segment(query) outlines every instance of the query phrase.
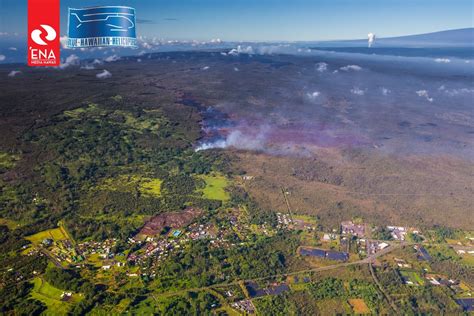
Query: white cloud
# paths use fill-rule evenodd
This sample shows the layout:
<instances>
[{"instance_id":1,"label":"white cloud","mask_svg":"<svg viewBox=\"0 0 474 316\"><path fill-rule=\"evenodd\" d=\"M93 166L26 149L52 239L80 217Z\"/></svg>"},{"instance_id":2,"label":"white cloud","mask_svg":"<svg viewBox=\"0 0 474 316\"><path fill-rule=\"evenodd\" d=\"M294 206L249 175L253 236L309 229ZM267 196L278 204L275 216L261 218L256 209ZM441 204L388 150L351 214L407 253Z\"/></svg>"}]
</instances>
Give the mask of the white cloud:
<instances>
[{"instance_id":1,"label":"white cloud","mask_svg":"<svg viewBox=\"0 0 474 316\"><path fill-rule=\"evenodd\" d=\"M71 54L71 55L67 57L64 63L62 63L58 66L60 69L64 69L69 67L70 66L76 66L80 64L80 60L78 56L74 54Z\"/></svg>"},{"instance_id":2,"label":"white cloud","mask_svg":"<svg viewBox=\"0 0 474 316\"><path fill-rule=\"evenodd\" d=\"M92 64L96 64L99 65L104 64L102 63L104 62L99 59L94 59L94 62L93 60Z\"/></svg>"},{"instance_id":3,"label":"white cloud","mask_svg":"<svg viewBox=\"0 0 474 316\"><path fill-rule=\"evenodd\" d=\"M144 49L148 49L149 50L153 48L152 45L146 42L142 42L141 45Z\"/></svg>"},{"instance_id":4,"label":"white cloud","mask_svg":"<svg viewBox=\"0 0 474 316\"><path fill-rule=\"evenodd\" d=\"M105 62L114 62L120 60L120 57L118 55L114 54L114 55L109 56L104 59Z\"/></svg>"},{"instance_id":5,"label":"white cloud","mask_svg":"<svg viewBox=\"0 0 474 316\"><path fill-rule=\"evenodd\" d=\"M12 70L8 75L8 77L14 77L22 72L18 70Z\"/></svg>"},{"instance_id":6,"label":"white cloud","mask_svg":"<svg viewBox=\"0 0 474 316\"><path fill-rule=\"evenodd\" d=\"M311 49L305 49L299 48L298 47L297 52L302 53L310 53L311 51Z\"/></svg>"},{"instance_id":7,"label":"white cloud","mask_svg":"<svg viewBox=\"0 0 474 316\"><path fill-rule=\"evenodd\" d=\"M318 98L320 96L320 92L319 91L315 91L311 93L307 93L306 95L310 100L314 100Z\"/></svg>"},{"instance_id":8,"label":"white cloud","mask_svg":"<svg viewBox=\"0 0 474 316\"><path fill-rule=\"evenodd\" d=\"M362 70L362 67L361 67L357 65L346 65L348 66L341 67L340 70L345 71L358 71Z\"/></svg>"},{"instance_id":9,"label":"white cloud","mask_svg":"<svg viewBox=\"0 0 474 316\"><path fill-rule=\"evenodd\" d=\"M67 46L67 42L68 38L65 34L64 36L61 36L60 39L60 43L62 48L65 49L71 49Z\"/></svg>"},{"instance_id":10,"label":"white cloud","mask_svg":"<svg viewBox=\"0 0 474 316\"><path fill-rule=\"evenodd\" d=\"M211 67L207 66L205 66L200 69L204 70L207 70Z\"/></svg>"},{"instance_id":11,"label":"white cloud","mask_svg":"<svg viewBox=\"0 0 474 316\"><path fill-rule=\"evenodd\" d=\"M390 94L391 92L391 90L387 88L383 87L382 86L381 91L382 95L386 96Z\"/></svg>"},{"instance_id":12,"label":"white cloud","mask_svg":"<svg viewBox=\"0 0 474 316\"><path fill-rule=\"evenodd\" d=\"M234 69L234 71L238 72L239 70L239 68L237 67L232 68Z\"/></svg>"},{"instance_id":13,"label":"white cloud","mask_svg":"<svg viewBox=\"0 0 474 316\"><path fill-rule=\"evenodd\" d=\"M426 98L427 101L432 102L434 101L434 99L430 97L429 98L429 94L427 90L419 90L417 91L416 92L416 93L418 96Z\"/></svg>"},{"instance_id":14,"label":"white cloud","mask_svg":"<svg viewBox=\"0 0 474 316\"><path fill-rule=\"evenodd\" d=\"M141 62L143 61L139 58L138 57L137 62L141 63L139 62Z\"/></svg>"},{"instance_id":15,"label":"white cloud","mask_svg":"<svg viewBox=\"0 0 474 316\"><path fill-rule=\"evenodd\" d=\"M270 55L282 53L295 53L299 51L304 52L310 52L310 50L298 50L288 44L280 44L278 45L262 45L253 47L251 46L247 46L239 45L235 48L230 50L226 55L231 55L236 56L240 54L247 54L251 56L256 54L261 55Z\"/></svg>"},{"instance_id":16,"label":"white cloud","mask_svg":"<svg viewBox=\"0 0 474 316\"><path fill-rule=\"evenodd\" d=\"M8 49L12 51L17 51L17 48L15 47L9 47Z\"/></svg>"},{"instance_id":17,"label":"white cloud","mask_svg":"<svg viewBox=\"0 0 474 316\"><path fill-rule=\"evenodd\" d=\"M233 55L235 56L241 54L254 54L254 51L252 47L250 46L244 47L240 45L238 45L237 48L235 48L229 51L228 53L229 55Z\"/></svg>"},{"instance_id":18,"label":"white cloud","mask_svg":"<svg viewBox=\"0 0 474 316\"><path fill-rule=\"evenodd\" d=\"M352 94L358 95L362 96L366 94L365 93L366 91L361 89L357 87L354 87L354 88L350 90Z\"/></svg>"},{"instance_id":19,"label":"white cloud","mask_svg":"<svg viewBox=\"0 0 474 316\"><path fill-rule=\"evenodd\" d=\"M327 69L328 64L324 62L320 62L316 64L316 70L319 72L325 72Z\"/></svg>"},{"instance_id":20,"label":"white cloud","mask_svg":"<svg viewBox=\"0 0 474 316\"><path fill-rule=\"evenodd\" d=\"M101 73L96 74L96 77L100 79L104 79L112 77L112 74L108 71L104 69Z\"/></svg>"},{"instance_id":21,"label":"white cloud","mask_svg":"<svg viewBox=\"0 0 474 316\"><path fill-rule=\"evenodd\" d=\"M453 97L451 96L455 96L467 94L473 94L474 92L474 88L460 88L448 89L443 85L439 87L438 90L443 92L447 95Z\"/></svg>"},{"instance_id":22,"label":"white cloud","mask_svg":"<svg viewBox=\"0 0 474 316\"><path fill-rule=\"evenodd\" d=\"M4 61L6 58L6 56L5 55L1 55L0 53L0 61Z\"/></svg>"},{"instance_id":23,"label":"white cloud","mask_svg":"<svg viewBox=\"0 0 474 316\"><path fill-rule=\"evenodd\" d=\"M436 57L435 62L440 63L450 63L451 61L450 59L446 58L437 58Z\"/></svg>"},{"instance_id":24,"label":"white cloud","mask_svg":"<svg viewBox=\"0 0 474 316\"><path fill-rule=\"evenodd\" d=\"M90 70L96 69L94 68L96 67L92 64L87 64L83 66L82 65L81 69Z\"/></svg>"}]
</instances>

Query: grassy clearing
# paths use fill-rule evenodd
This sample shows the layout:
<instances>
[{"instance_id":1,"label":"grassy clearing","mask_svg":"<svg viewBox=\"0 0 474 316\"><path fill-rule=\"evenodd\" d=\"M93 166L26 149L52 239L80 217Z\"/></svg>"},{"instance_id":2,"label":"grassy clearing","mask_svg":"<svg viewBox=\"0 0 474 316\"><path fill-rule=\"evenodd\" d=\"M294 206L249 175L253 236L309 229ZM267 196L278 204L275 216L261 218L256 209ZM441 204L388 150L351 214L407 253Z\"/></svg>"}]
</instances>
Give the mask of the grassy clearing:
<instances>
[{"instance_id":1,"label":"grassy clearing","mask_svg":"<svg viewBox=\"0 0 474 316\"><path fill-rule=\"evenodd\" d=\"M18 155L14 155L3 152L0 152L0 170L4 169L5 170L10 169L14 167L16 163L20 158Z\"/></svg>"},{"instance_id":2,"label":"grassy clearing","mask_svg":"<svg viewBox=\"0 0 474 316\"><path fill-rule=\"evenodd\" d=\"M120 119L115 122L122 125L126 128L134 131L140 133L147 131L154 133L159 131L160 127L167 123L167 121L164 117L161 111L152 111L154 110L147 111L147 116L136 116L132 113L127 111L117 110L113 111L102 108L93 103L89 103L87 106L83 106L72 110L67 110L63 112L66 117L75 120L87 117L87 118L100 119L101 117L108 116L114 117ZM118 102L119 96L113 97L113 99Z\"/></svg>"},{"instance_id":3,"label":"grassy clearing","mask_svg":"<svg viewBox=\"0 0 474 316\"><path fill-rule=\"evenodd\" d=\"M334 315L338 314L343 315L347 315L351 314L352 309L350 305L344 300L338 299L323 299L316 302L319 311L320 311L321 315Z\"/></svg>"},{"instance_id":4,"label":"grassy clearing","mask_svg":"<svg viewBox=\"0 0 474 316\"><path fill-rule=\"evenodd\" d=\"M352 308L354 313L357 314L368 314L371 312L370 310L363 299L349 299L348 302L349 304Z\"/></svg>"},{"instance_id":5,"label":"grassy clearing","mask_svg":"<svg viewBox=\"0 0 474 316\"><path fill-rule=\"evenodd\" d=\"M205 181L205 187L198 191L202 192L203 196L208 199L226 201L230 199L229 193L225 189L229 183L228 179L224 176L220 174L214 173L216 174L204 175L200 175L199 178Z\"/></svg>"},{"instance_id":6,"label":"grassy clearing","mask_svg":"<svg viewBox=\"0 0 474 316\"><path fill-rule=\"evenodd\" d=\"M145 195L156 196L160 196L161 194L161 190L162 180L158 179L146 178L142 178L142 180L139 185L140 192Z\"/></svg>"},{"instance_id":7,"label":"grassy clearing","mask_svg":"<svg viewBox=\"0 0 474 316\"><path fill-rule=\"evenodd\" d=\"M413 283L413 285L424 285L425 282L417 272L413 271L402 270L400 273L406 280Z\"/></svg>"},{"instance_id":8,"label":"grassy clearing","mask_svg":"<svg viewBox=\"0 0 474 316\"><path fill-rule=\"evenodd\" d=\"M465 254L461 256L461 262L471 267L474 267L474 255L472 254Z\"/></svg>"},{"instance_id":9,"label":"grassy clearing","mask_svg":"<svg viewBox=\"0 0 474 316\"><path fill-rule=\"evenodd\" d=\"M61 228L53 228L55 229L50 229L43 231L40 232L36 234L25 237L27 240L31 241L34 245L38 245L39 244L45 239L51 239L55 241L66 240L69 238L67 236Z\"/></svg>"},{"instance_id":10,"label":"grassy clearing","mask_svg":"<svg viewBox=\"0 0 474 316\"><path fill-rule=\"evenodd\" d=\"M313 224L317 224L317 221L315 217L314 216L304 215L296 214L292 214L293 218L297 220L301 220L305 222Z\"/></svg>"},{"instance_id":11,"label":"grassy clearing","mask_svg":"<svg viewBox=\"0 0 474 316\"><path fill-rule=\"evenodd\" d=\"M91 115L99 115L103 113L103 111L99 108L97 104L91 103L90 103L86 106L78 107L78 108L71 110L67 110L62 113L69 118L73 119L77 119L86 114Z\"/></svg>"},{"instance_id":12,"label":"grassy clearing","mask_svg":"<svg viewBox=\"0 0 474 316\"><path fill-rule=\"evenodd\" d=\"M63 114L68 117L71 118L77 119L82 113L86 113L87 109L82 107L80 108L76 108L78 109L64 111Z\"/></svg>"},{"instance_id":13,"label":"grassy clearing","mask_svg":"<svg viewBox=\"0 0 474 316\"><path fill-rule=\"evenodd\" d=\"M6 226L11 230L13 230L21 226L18 222L9 219L1 218L0 219L0 225L5 226Z\"/></svg>"},{"instance_id":14,"label":"grassy clearing","mask_svg":"<svg viewBox=\"0 0 474 316\"><path fill-rule=\"evenodd\" d=\"M59 289L54 287L40 277L36 277L32 282L34 287L31 292L31 297L38 300L42 302L46 305L48 309L43 313L46 315L66 315L69 311L73 305L73 304L78 302L83 298L77 294L73 294L71 298L67 301L64 301L60 298L63 291Z\"/></svg>"},{"instance_id":15,"label":"grassy clearing","mask_svg":"<svg viewBox=\"0 0 474 316\"><path fill-rule=\"evenodd\" d=\"M98 221L112 221L122 225L126 225L141 226L152 216L148 215L143 215L135 214L128 216L122 216L112 215L106 214L108 215L88 216L80 216L80 218L85 219L90 219ZM86 241L89 238L85 238Z\"/></svg>"},{"instance_id":16,"label":"grassy clearing","mask_svg":"<svg viewBox=\"0 0 474 316\"><path fill-rule=\"evenodd\" d=\"M147 112L150 114L146 117L136 117L129 112L122 111L114 111L114 114L121 115L124 119L124 125L138 132L149 131L155 133L159 130L162 125L166 122L161 113L157 113L152 111Z\"/></svg>"},{"instance_id":17,"label":"grassy clearing","mask_svg":"<svg viewBox=\"0 0 474 316\"><path fill-rule=\"evenodd\" d=\"M140 301L138 304L133 307L132 314L135 315L152 315L157 314L158 310L158 302L156 302L153 298L149 297L144 300Z\"/></svg>"},{"instance_id":18,"label":"grassy clearing","mask_svg":"<svg viewBox=\"0 0 474 316\"><path fill-rule=\"evenodd\" d=\"M161 189L162 181L161 179L138 176L139 175L120 175L116 177L103 180L101 184L96 187L98 190L114 191L132 193L136 193L137 191L146 196L157 197L161 196Z\"/></svg>"}]
</instances>

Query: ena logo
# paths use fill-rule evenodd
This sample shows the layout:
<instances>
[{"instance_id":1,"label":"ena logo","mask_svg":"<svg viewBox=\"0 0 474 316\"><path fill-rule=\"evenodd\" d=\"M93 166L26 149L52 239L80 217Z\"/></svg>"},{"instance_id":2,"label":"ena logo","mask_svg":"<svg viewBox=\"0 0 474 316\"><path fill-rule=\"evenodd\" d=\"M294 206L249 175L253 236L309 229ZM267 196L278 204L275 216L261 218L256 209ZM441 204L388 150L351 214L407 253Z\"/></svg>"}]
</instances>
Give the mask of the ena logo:
<instances>
[{"instance_id":1,"label":"ena logo","mask_svg":"<svg viewBox=\"0 0 474 316\"><path fill-rule=\"evenodd\" d=\"M47 44L41 37L41 36L43 32L39 29L36 29L32 31L30 35L32 40L37 44L40 45L47 45ZM53 41L56 37L56 31L51 26L44 24L40 25L47 33L46 37L45 35L46 40L51 41Z\"/></svg>"},{"instance_id":2,"label":"ena logo","mask_svg":"<svg viewBox=\"0 0 474 316\"><path fill-rule=\"evenodd\" d=\"M59 35L58 37L60 23L59 6L59 0L28 0L28 66L56 66L60 64L60 50Z\"/></svg>"}]
</instances>

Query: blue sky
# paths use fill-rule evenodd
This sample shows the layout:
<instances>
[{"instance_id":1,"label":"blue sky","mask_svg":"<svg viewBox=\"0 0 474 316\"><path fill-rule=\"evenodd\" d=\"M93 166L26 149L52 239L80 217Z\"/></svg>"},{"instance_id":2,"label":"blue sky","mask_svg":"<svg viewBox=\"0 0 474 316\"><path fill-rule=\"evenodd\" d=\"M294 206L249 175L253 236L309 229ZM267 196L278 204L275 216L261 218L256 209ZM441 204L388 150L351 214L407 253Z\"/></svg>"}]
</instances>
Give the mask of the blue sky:
<instances>
[{"instance_id":1,"label":"blue sky","mask_svg":"<svg viewBox=\"0 0 474 316\"><path fill-rule=\"evenodd\" d=\"M188 0L61 0L61 34L66 34L67 7L80 7L98 5L128 5L136 8L138 20L142 22L137 27L138 35L170 39L186 39L207 40L214 38L231 41L239 41L320 40L365 38L368 32L374 32L380 37L415 34L450 29L472 27L474 13L473 0L289 0L285 1L279 0L206 0L202 1ZM0 32L26 34L26 0L0 0Z\"/></svg>"}]
</instances>

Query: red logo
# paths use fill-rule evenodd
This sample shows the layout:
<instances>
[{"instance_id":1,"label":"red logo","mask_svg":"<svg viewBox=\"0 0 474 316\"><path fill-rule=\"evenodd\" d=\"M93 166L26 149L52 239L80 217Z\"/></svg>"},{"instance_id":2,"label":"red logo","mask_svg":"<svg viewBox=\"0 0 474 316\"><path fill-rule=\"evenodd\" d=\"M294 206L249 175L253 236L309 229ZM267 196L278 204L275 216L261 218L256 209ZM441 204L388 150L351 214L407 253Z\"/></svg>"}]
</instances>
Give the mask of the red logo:
<instances>
[{"instance_id":1,"label":"red logo","mask_svg":"<svg viewBox=\"0 0 474 316\"><path fill-rule=\"evenodd\" d=\"M28 66L56 66L60 64L60 5L60 0L28 0Z\"/></svg>"}]
</instances>

